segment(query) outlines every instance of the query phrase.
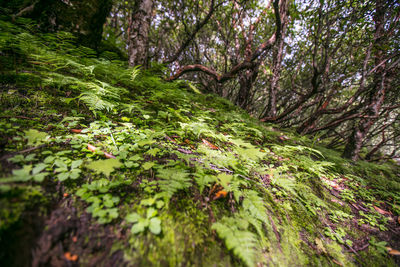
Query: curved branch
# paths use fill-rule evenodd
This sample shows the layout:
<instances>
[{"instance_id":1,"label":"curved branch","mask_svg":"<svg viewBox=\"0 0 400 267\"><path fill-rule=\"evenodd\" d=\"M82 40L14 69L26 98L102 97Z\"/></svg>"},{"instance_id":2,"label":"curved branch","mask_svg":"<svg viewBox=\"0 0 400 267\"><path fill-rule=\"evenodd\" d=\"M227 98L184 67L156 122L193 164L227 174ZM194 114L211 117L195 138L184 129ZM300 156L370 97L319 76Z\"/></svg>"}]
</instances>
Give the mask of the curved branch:
<instances>
[{"instance_id":1,"label":"curved branch","mask_svg":"<svg viewBox=\"0 0 400 267\"><path fill-rule=\"evenodd\" d=\"M199 23L197 23L194 30L185 41L181 45L174 55L170 58L164 61L163 64L169 64L177 60L178 58L181 54L192 41L196 35L201 29L204 25L206 25L212 16L216 8L222 4L224 2L219 3L218 5L214 6L214 0L212 0L210 9L205 18Z\"/></svg>"},{"instance_id":2,"label":"curved branch","mask_svg":"<svg viewBox=\"0 0 400 267\"><path fill-rule=\"evenodd\" d=\"M221 83L226 81L236 76L234 75L236 74L242 70L251 68L253 67L255 63L247 61L241 62L243 63L238 64L230 70L230 71L223 74L220 74L216 71L200 64L187 65L178 70L175 74L165 80L170 81L178 79L181 76L186 73L198 71L200 71L209 75L213 77L217 82Z\"/></svg>"},{"instance_id":3,"label":"curved branch","mask_svg":"<svg viewBox=\"0 0 400 267\"><path fill-rule=\"evenodd\" d=\"M175 74L171 76L165 80L170 81L177 79L185 73L197 71L201 71L213 77L217 82L221 83L235 77L235 75L242 70L251 68L255 65L254 61L264 52L272 47L275 43L278 36L280 39L282 25L281 20L281 16L286 17L287 7L286 0L282 0L281 4L283 7L281 11L279 9L279 0L274 0L273 6L274 6L275 15L277 27L275 32L267 41L262 44L246 59L240 63L234 66L230 71L223 74L220 74L216 71L200 64L187 65L179 69ZM285 13L281 15L280 12Z\"/></svg>"}]
</instances>

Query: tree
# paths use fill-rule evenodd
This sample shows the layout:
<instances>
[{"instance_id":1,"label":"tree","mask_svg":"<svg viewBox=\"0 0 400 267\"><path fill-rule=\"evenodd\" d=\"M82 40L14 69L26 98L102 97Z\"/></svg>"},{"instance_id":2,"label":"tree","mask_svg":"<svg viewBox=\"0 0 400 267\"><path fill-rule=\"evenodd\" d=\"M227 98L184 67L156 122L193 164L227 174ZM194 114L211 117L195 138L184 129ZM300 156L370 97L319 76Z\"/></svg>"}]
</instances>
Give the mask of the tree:
<instances>
[{"instance_id":1,"label":"tree","mask_svg":"<svg viewBox=\"0 0 400 267\"><path fill-rule=\"evenodd\" d=\"M132 18L130 22L129 30L128 35L128 46L129 64L130 66L141 65L146 67L148 63L149 37L153 7L153 0L139 0L135 2L132 14Z\"/></svg>"},{"instance_id":2,"label":"tree","mask_svg":"<svg viewBox=\"0 0 400 267\"><path fill-rule=\"evenodd\" d=\"M75 0L64 1L44 0L40 0L36 1L28 1L28 4L21 5L17 5L19 10L14 16L15 17L22 16L31 18L37 21L40 29L44 31L53 32L62 30L63 31L68 31L77 36L78 42L86 46L97 48L102 38L103 25L112 7L112 0L89 0L85 1ZM9 5L15 4L14 2Z\"/></svg>"}]
</instances>

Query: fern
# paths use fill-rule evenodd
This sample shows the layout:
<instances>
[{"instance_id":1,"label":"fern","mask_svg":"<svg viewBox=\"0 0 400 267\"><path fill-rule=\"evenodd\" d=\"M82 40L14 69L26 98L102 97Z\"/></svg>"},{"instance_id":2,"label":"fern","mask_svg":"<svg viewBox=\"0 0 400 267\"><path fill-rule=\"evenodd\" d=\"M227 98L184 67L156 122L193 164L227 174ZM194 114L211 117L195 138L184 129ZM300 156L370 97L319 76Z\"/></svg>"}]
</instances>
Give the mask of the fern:
<instances>
[{"instance_id":1,"label":"fern","mask_svg":"<svg viewBox=\"0 0 400 267\"><path fill-rule=\"evenodd\" d=\"M183 169L177 166L174 168L166 168L158 169L158 175L161 180L159 181L159 185L162 195L169 199L179 190L185 189L189 188L192 184L189 175L188 171Z\"/></svg>"},{"instance_id":2,"label":"fern","mask_svg":"<svg viewBox=\"0 0 400 267\"><path fill-rule=\"evenodd\" d=\"M224 240L227 249L232 251L234 255L238 257L248 266L255 266L256 259L257 245L257 236L253 233L247 230L249 225L247 221L237 216L238 217L225 217L220 220L212 225L212 229L216 231L219 237Z\"/></svg>"},{"instance_id":3,"label":"fern","mask_svg":"<svg viewBox=\"0 0 400 267\"><path fill-rule=\"evenodd\" d=\"M245 195L245 199L243 201L243 208L249 212L251 216L261 221L262 222L264 222L268 220L266 209L264 205L264 201L260 196L259 197L257 192L252 190L248 190Z\"/></svg>"}]
</instances>

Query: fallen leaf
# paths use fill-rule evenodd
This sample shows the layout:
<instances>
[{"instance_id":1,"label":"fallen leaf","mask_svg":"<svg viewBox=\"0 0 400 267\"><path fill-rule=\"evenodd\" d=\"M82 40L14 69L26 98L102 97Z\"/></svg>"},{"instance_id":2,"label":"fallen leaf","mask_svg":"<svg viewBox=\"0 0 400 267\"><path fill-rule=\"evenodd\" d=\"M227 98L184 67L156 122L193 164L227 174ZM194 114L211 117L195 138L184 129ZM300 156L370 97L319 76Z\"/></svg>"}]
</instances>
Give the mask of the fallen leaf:
<instances>
[{"instance_id":1,"label":"fallen leaf","mask_svg":"<svg viewBox=\"0 0 400 267\"><path fill-rule=\"evenodd\" d=\"M172 138L167 135L164 137L171 142L176 143L176 141Z\"/></svg>"},{"instance_id":2,"label":"fallen leaf","mask_svg":"<svg viewBox=\"0 0 400 267\"><path fill-rule=\"evenodd\" d=\"M373 206L375 210L379 213L383 215L392 215L392 213L379 208L380 207Z\"/></svg>"},{"instance_id":3,"label":"fallen leaf","mask_svg":"<svg viewBox=\"0 0 400 267\"><path fill-rule=\"evenodd\" d=\"M72 254L69 252L65 252L67 253L64 253L65 258L70 261L77 261L78 259L78 255Z\"/></svg>"},{"instance_id":4,"label":"fallen leaf","mask_svg":"<svg viewBox=\"0 0 400 267\"><path fill-rule=\"evenodd\" d=\"M94 146L90 144L88 144L87 149L88 147L88 150L92 151L90 152L95 152L97 148Z\"/></svg>"},{"instance_id":5,"label":"fallen leaf","mask_svg":"<svg viewBox=\"0 0 400 267\"><path fill-rule=\"evenodd\" d=\"M327 252L324 245L323 244L322 240L318 238L317 239L316 237L315 242L317 246L318 251L320 251L326 254Z\"/></svg>"},{"instance_id":6,"label":"fallen leaf","mask_svg":"<svg viewBox=\"0 0 400 267\"><path fill-rule=\"evenodd\" d=\"M331 260L336 264L340 266L343 266L343 264L338 261L334 259Z\"/></svg>"},{"instance_id":7,"label":"fallen leaf","mask_svg":"<svg viewBox=\"0 0 400 267\"><path fill-rule=\"evenodd\" d=\"M184 142L189 145L192 149L196 149L195 148L188 139L185 139Z\"/></svg>"},{"instance_id":8,"label":"fallen leaf","mask_svg":"<svg viewBox=\"0 0 400 267\"><path fill-rule=\"evenodd\" d=\"M64 193L63 196L64 197L68 197L69 194L68 193Z\"/></svg>"},{"instance_id":9,"label":"fallen leaf","mask_svg":"<svg viewBox=\"0 0 400 267\"><path fill-rule=\"evenodd\" d=\"M104 156L109 159L114 159L117 158L113 155L106 152L104 152Z\"/></svg>"},{"instance_id":10,"label":"fallen leaf","mask_svg":"<svg viewBox=\"0 0 400 267\"><path fill-rule=\"evenodd\" d=\"M105 152L103 152L105 157L109 159L114 159L117 158L113 155L109 153ZM96 147L90 144L88 144L87 149L92 152L94 152L98 149Z\"/></svg>"},{"instance_id":11,"label":"fallen leaf","mask_svg":"<svg viewBox=\"0 0 400 267\"><path fill-rule=\"evenodd\" d=\"M208 141L204 139L202 139L202 142L210 148L213 149L218 150L219 148L213 144Z\"/></svg>"},{"instance_id":12,"label":"fallen leaf","mask_svg":"<svg viewBox=\"0 0 400 267\"><path fill-rule=\"evenodd\" d=\"M69 130L73 133L80 133L83 131L80 129L71 129Z\"/></svg>"},{"instance_id":13,"label":"fallen leaf","mask_svg":"<svg viewBox=\"0 0 400 267\"><path fill-rule=\"evenodd\" d=\"M400 256L400 251L393 249L389 247L386 247L386 249L387 249L389 254L392 255Z\"/></svg>"},{"instance_id":14,"label":"fallen leaf","mask_svg":"<svg viewBox=\"0 0 400 267\"><path fill-rule=\"evenodd\" d=\"M76 238L78 237L74 236L73 235L72 240L75 244L76 243L78 239Z\"/></svg>"},{"instance_id":15,"label":"fallen leaf","mask_svg":"<svg viewBox=\"0 0 400 267\"><path fill-rule=\"evenodd\" d=\"M214 196L212 200L216 200L221 198L225 198L227 196L227 192L223 190L221 190L217 192Z\"/></svg>"}]
</instances>

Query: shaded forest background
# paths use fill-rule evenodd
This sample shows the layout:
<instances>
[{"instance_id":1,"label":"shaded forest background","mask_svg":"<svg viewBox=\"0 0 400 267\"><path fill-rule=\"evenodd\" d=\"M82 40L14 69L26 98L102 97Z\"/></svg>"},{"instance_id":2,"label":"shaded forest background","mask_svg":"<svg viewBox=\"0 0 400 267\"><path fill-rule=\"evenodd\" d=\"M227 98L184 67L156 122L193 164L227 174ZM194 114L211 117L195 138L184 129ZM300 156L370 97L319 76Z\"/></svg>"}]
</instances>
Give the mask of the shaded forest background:
<instances>
[{"instance_id":1,"label":"shaded forest background","mask_svg":"<svg viewBox=\"0 0 400 267\"><path fill-rule=\"evenodd\" d=\"M400 135L399 40L400 3L396 1L334 1L330 0L310 1L289 0L259 1L244 0L172 1L139 0L135 1L122 1L100 0L78 1L73 0L55 1L44 0L30 1L14 0L1 2L3 13L36 19L40 28L45 31L72 31L78 38L78 42L95 49L99 52L112 49L115 53L109 56L128 60L130 65L156 69L163 73L165 80L186 79L204 91L217 94L228 99L262 121L277 124L281 127L295 129L298 133L310 135L332 148L341 149L344 157L354 160L361 158L371 161L400 157L398 146Z\"/></svg>"}]
</instances>

